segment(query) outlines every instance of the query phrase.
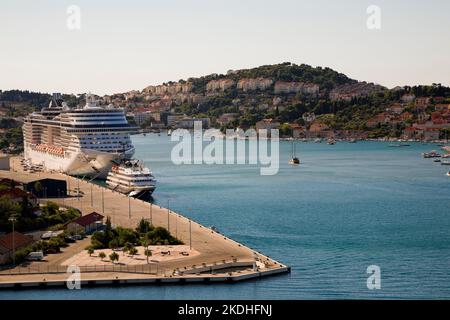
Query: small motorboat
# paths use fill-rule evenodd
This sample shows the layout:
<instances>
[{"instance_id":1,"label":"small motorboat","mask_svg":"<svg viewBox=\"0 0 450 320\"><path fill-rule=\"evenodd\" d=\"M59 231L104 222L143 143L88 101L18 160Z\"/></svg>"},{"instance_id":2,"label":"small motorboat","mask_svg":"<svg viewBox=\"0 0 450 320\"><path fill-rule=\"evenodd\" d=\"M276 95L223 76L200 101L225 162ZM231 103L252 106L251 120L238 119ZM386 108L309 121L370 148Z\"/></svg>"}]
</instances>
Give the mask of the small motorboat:
<instances>
[{"instance_id":1,"label":"small motorboat","mask_svg":"<svg viewBox=\"0 0 450 320\"><path fill-rule=\"evenodd\" d=\"M441 161L441 165L450 165L450 161Z\"/></svg>"},{"instance_id":2,"label":"small motorboat","mask_svg":"<svg viewBox=\"0 0 450 320\"><path fill-rule=\"evenodd\" d=\"M425 158L439 158L442 156L434 150L433 151L422 153L422 156Z\"/></svg>"},{"instance_id":3,"label":"small motorboat","mask_svg":"<svg viewBox=\"0 0 450 320\"><path fill-rule=\"evenodd\" d=\"M433 162L440 163L441 161L441 160L437 158L438 159L434 159Z\"/></svg>"},{"instance_id":4,"label":"small motorboat","mask_svg":"<svg viewBox=\"0 0 450 320\"><path fill-rule=\"evenodd\" d=\"M448 176L450 176L450 171L445 174Z\"/></svg>"},{"instance_id":5,"label":"small motorboat","mask_svg":"<svg viewBox=\"0 0 450 320\"><path fill-rule=\"evenodd\" d=\"M398 144L390 144L389 147L406 147L410 146L410 144L404 143L400 143Z\"/></svg>"}]
</instances>

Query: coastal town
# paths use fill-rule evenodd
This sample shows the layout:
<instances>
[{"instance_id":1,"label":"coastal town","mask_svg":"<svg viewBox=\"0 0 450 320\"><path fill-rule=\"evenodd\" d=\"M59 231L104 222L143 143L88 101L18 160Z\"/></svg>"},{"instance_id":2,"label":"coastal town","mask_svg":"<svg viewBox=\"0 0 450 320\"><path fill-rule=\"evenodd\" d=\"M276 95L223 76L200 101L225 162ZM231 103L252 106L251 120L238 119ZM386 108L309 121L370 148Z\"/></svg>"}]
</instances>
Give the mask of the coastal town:
<instances>
[{"instance_id":1,"label":"coastal town","mask_svg":"<svg viewBox=\"0 0 450 320\"><path fill-rule=\"evenodd\" d=\"M283 138L306 139L326 138L343 139L369 139L377 138L381 140L396 137L402 139L414 141L437 141L443 139L447 140L447 136L450 132L450 104L449 99L442 97L416 97L412 94L403 94L399 101L391 104L383 111L368 119L365 123L366 130L339 130L333 128L327 115L315 119L309 123L303 125L296 123L283 123L272 118L262 119L254 124L255 130L264 129L282 129ZM158 107L153 104L131 108L129 114L139 126L148 124L151 129L181 128L192 129L194 121L201 121L203 128L210 128L212 121L210 117L201 118L191 117L181 113L171 113L174 110ZM240 113L224 113L214 120L218 127L226 127L240 117ZM394 136L389 134L377 137L371 136L371 130L382 129L389 133L396 132ZM348 97L336 96L337 99L348 99Z\"/></svg>"}]
</instances>

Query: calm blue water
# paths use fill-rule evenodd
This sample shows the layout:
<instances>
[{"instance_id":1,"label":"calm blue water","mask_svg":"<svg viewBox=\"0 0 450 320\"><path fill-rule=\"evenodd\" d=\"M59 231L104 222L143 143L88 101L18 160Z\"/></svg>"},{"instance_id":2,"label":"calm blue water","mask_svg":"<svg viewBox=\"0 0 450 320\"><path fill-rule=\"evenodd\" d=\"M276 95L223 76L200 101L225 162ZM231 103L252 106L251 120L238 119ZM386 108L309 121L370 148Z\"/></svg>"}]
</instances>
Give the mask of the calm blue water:
<instances>
[{"instance_id":1,"label":"calm blue water","mask_svg":"<svg viewBox=\"0 0 450 320\"><path fill-rule=\"evenodd\" d=\"M235 284L98 288L71 291L62 289L48 290L0 291L0 299L246 299L277 299L420 298L433 299L450 297L450 177L445 176L446 167L421 157L420 153L438 147L418 143L406 148L389 148L387 143L371 142L339 143L334 146L311 143L299 143L297 149L303 164L299 167L292 167L287 164L291 148L290 142L281 142L281 169L277 176L260 176L257 166L241 166L173 165L170 160L171 143L168 137L163 135L134 136L137 157L146 160L160 183L154 195L155 201L165 206L170 198L170 207L209 226L214 225L223 233L292 267L292 274ZM366 268L370 265L378 265L381 269L382 289L373 291L366 288Z\"/></svg>"}]
</instances>

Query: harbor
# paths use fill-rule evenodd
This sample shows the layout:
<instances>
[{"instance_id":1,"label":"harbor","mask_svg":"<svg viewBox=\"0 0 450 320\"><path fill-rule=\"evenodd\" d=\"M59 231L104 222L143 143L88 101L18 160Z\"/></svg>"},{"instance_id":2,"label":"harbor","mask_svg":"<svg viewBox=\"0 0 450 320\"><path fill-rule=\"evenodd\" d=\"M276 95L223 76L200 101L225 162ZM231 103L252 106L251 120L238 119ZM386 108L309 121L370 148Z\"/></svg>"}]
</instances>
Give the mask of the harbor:
<instances>
[{"instance_id":1,"label":"harbor","mask_svg":"<svg viewBox=\"0 0 450 320\"><path fill-rule=\"evenodd\" d=\"M197 253L197 255L181 256L171 260L147 264L94 265L82 266L82 283L97 284L119 283L123 284L204 281L236 281L289 272L289 267L243 245L172 210L130 197L84 180L58 173L41 172L35 173L27 173L20 170L19 157L12 159L11 171L0 171L0 178L12 179L21 182L47 178L65 180L70 191L68 196L50 199L60 205L77 208L84 216L94 211L110 217L114 226L134 228L141 219L145 219L155 226L162 226ZM65 285L64 279L68 278L67 267L63 262L71 257L52 259L60 255L65 256L63 252L50 258L48 264L44 261L33 262L25 268L18 267L0 272L0 287L37 286L47 286ZM81 247L79 251L86 249Z\"/></svg>"}]
</instances>

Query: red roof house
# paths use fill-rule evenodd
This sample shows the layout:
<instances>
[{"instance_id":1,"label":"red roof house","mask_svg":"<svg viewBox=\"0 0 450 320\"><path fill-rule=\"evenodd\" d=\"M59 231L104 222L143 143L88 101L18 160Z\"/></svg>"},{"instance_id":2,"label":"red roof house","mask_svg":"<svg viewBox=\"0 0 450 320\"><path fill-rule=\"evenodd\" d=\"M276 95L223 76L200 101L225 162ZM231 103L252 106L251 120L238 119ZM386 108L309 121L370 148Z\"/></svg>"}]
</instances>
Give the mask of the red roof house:
<instances>
[{"instance_id":1,"label":"red roof house","mask_svg":"<svg viewBox=\"0 0 450 320\"><path fill-rule=\"evenodd\" d=\"M0 237L0 264L4 264L9 262L12 257L13 249L17 250L27 246L33 243L33 237L25 235L16 231L13 233L9 233Z\"/></svg>"},{"instance_id":2,"label":"red roof house","mask_svg":"<svg viewBox=\"0 0 450 320\"><path fill-rule=\"evenodd\" d=\"M78 233L78 232L82 231L86 233L89 233L96 230L99 224L103 223L104 216L96 212L92 212L92 213L82 216L76 219L69 223L66 227L67 231L72 232Z\"/></svg>"}]
</instances>

